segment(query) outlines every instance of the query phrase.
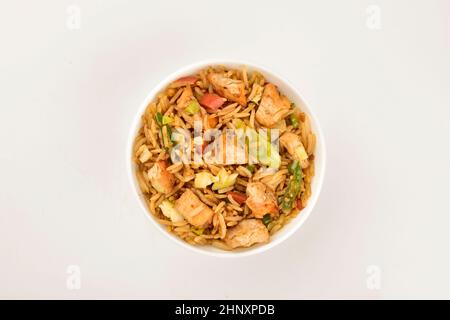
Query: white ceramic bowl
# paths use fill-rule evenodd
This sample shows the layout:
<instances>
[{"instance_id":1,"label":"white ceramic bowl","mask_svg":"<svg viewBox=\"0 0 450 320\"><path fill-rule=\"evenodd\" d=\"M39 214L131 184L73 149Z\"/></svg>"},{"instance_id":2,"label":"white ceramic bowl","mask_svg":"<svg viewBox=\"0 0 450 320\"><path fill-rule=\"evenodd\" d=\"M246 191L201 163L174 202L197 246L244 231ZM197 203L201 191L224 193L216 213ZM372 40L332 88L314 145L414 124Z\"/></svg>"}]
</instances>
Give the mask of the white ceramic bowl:
<instances>
[{"instance_id":1,"label":"white ceramic bowl","mask_svg":"<svg viewBox=\"0 0 450 320\"><path fill-rule=\"evenodd\" d=\"M132 189L136 196L144 213L161 233L185 248L200 253L220 257L234 257L247 256L252 254L261 253L271 248L284 241L300 228L310 214L314 207L318 198L324 178L326 159L325 146L321 129L317 120L312 111L295 87L286 80L265 67L244 61L212 60L208 60L189 65L173 73L162 81L151 91L137 110L136 115L130 130L126 154L127 167ZM268 81L277 85L281 93L285 95L305 112L310 118L312 129L316 136L315 165L315 174L312 184L312 194L307 205L298 216L293 219L270 238L270 243L258 245L248 248L244 248L231 251L224 251L211 246L194 246L187 243L168 231L160 224L156 221L148 209L139 187L135 174L135 166L132 161L132 157L133 143L141 124L141 117L149 103L155 98L158 93L164 90L169 83L183 76L192 74L209 65L221 65L238 68L246 65L249 71L255 70L261 72Z\"/></svg>"}]
</instances>

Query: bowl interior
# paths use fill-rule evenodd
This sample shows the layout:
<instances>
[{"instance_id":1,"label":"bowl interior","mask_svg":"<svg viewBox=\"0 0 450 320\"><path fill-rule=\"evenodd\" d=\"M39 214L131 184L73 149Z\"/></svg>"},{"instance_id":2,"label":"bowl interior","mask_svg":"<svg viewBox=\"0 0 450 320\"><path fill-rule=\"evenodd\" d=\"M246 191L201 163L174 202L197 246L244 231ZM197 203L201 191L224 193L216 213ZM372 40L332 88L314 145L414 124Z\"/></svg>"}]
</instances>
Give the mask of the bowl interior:
<instances>
[{"instance_id":1,"label":"bowl interior","mask_svg":"<svg viewBox=\"0 0 450 320\"><path fill-rule=\"evenodd\" d=\"M185 67L169 76L150 92L138 110L129 135L127 153L127 160L129 175L133 190L139 200L140 204L146 215L160 231L171 239L184 247L194 251L214 256L235 257L248 255L258 253L273 247L286 239L296 231L308 217L316 202L322 185L325 167L325 147L322 133L316 118L298 91L286 80L263 67L251 63L245 62L213 61L205 61ZM249 72L254 71L258 71L263 74L268 81L277 85L281 93L285 95L308 115L310 119L312 130L316 135L315 166L315 174L311 186L311 196L306 207L302 210L300 214L284 226L270 238L270 242L266 244L262 244L246 248L236 249L230 252L221 250L211 246L194 246L187 243L168 231L161 225L156 220L148 209L138 184L135 174L135 166L131 159L134 139L140 127L140 119L147 106L156 96L160 92L171 82L179 77L194 73L209 65L223 65L228 67L237 68L246 66Z\"/></svg>"}]
</instances>

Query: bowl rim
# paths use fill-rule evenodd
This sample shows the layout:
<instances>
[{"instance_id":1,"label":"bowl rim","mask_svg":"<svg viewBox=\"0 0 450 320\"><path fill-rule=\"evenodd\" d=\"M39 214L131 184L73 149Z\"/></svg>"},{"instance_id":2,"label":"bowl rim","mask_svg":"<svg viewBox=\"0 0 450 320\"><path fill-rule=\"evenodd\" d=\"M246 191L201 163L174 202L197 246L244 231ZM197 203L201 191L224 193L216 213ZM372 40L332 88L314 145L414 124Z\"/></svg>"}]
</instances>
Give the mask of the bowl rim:
<instances>
[{"instance_id":1,"label":"bowl rim","mask_svg":"<svg viewBox=\"0 0 450 320\"><path fill-rule=\"evenodd\" d=\"M326 164L326 148L323 133L320 124L317 119L309 104L292 83L271 68L271 69L258 63L252 62L246 60L226 59L207 59L188 64L171 73L156 85L147 95L137 110L130 127L128 135L126 150L126 165L128 173L128 179L134 194L142 211L158 230L171 240L193 252L216 257L243 257L265 252L283 242L293 235L303 224L309 216L316 204L322 188L324 179ZM279 237L272 239L267 243L237 250L229 251L214 251L206 250L201 246L197 247L186 242L175 235L169 232L155 219L142 198L142 194L136 180L135 171L135 166L132 160L132 155L135 137L137 132L140 128L142 115L150 102L171 82L196 70L206 67L212 65L220 65L245 66L260 71L264 74L276 79L287 87L296 94L306 108L307 115L310 117L314 130L317 139L316 148L320 147L321 161L321 166L315 168L314 184L316 184L315 192L311 195L307 206L302 214L292 219L289 224L296 223L294 227L288 230L286 228L282 234L284 227L279 232Z\"/></svg>"}]
</instances>

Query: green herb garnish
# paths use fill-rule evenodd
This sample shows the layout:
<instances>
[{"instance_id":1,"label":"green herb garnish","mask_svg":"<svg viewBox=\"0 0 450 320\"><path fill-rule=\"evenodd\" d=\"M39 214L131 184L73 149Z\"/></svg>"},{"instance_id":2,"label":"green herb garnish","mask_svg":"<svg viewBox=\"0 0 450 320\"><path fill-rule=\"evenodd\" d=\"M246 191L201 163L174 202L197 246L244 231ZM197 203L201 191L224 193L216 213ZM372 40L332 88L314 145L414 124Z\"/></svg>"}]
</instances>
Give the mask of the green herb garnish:
<instances>
[{"instance_id":1,"label":"green herb garnish","mask_svg":"<svg viewBox=\"0 0 450 320\"><path fill-rule=\"evenodd\" d=\"M299 126L299 122L297 118L294 114L291 114L289 118L290 122L290 124L291 124L293 128L298 128Z\"/></svg>"},{"instance_id":2,"label":"green herb garnish","mask_svg":"<svg viewBox=\"0 0 450 320\"><path fill-rule=\"evenodd\" d=\"M267 227L268 225L272 220L271 215L268 213L264 215L262 219L263 224Z\"/></svg>"},{"instance_id":3,"label":"green herb garnish","mask_svg":"<svg viewBox=\"0 0 450 320\"><path fill-rule=\"evenodd\" d=\"M303 182L302 177L302 171L300 166L297 160L295 160L289 165L288 170L292 175L282 199L281 204L281 210L285 213L289 213L293 208L297 197L300 192L302 183Z\"/></svg>"}]
</instances>

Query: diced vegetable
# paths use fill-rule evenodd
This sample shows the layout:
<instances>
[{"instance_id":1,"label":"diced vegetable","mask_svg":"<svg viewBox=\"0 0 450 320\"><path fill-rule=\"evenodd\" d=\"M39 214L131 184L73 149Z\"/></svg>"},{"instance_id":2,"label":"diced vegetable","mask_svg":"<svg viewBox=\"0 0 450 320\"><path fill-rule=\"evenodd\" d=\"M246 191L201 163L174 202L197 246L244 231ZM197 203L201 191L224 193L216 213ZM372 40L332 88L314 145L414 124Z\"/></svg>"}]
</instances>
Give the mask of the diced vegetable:
<instances>
[{"instance_id":1,"label":"diced vegetable","mask_svg":"<svg viewBox=\"0 0 450 320\"><path fill-rule=\"evenodd\" d=\"M163 125L162 120L163 122L163 115L159 112L158 111L155 115L155 119L158 125L161 126Z\"/></svg>"},{"instance_id":2,"label":"diced vegetable","mask_svg":"<svg viewBox=\"0 0 450 320\"><path fill-rule=\"evenodd\" d=\"M205 229L203 228L191 228L191 231L195 233L195 234L199 236L203 234Z\"/></svg>"},{"instance_id":3,"label":"diced vegetable","mask_svg":"<svg viewBox=\"0 0 450 320\"><path fill-rule=\"evenodd\" d=\"M216 112L223 104L226 100L226 99L215 94L207 93L201 97L200 101L199 101L201 105L205 107L208 112Z\"/></svg>"},{"instance_id":4,"label":"diced vegetable","mask_svg":"<svg viewBox=\"0 0 450 320\"><path fill-rule=\"evenodd\" d=\"M206 148L209 144L208 141L204 141L201 148L202 154L204 154Z\"/></svg>"},{"instance_id":5,"label":"diced vegetable","mask_svg":"<svg viewBox=\"0 0 450 320\"><path fill-rule=\"evenodd\" d=\"M169 116L163 115L161 121L162 125L165 125L170 123L174 121L174 118Z\"/></svg>"},{"instance_id":6,"label":"diced vegetable","mask_svg":"<svg viewBox=\"0 0 450 320\"><path fill-rule=\"evenodd\" d=\"M301 200L302 199L297 199L296 202L296 208L299 210L301 210L303 207Z\"/></svg>"},{"instance_id":7,"label":"diced vegetable","mask_svg":"<svg viewBox=\"0 0 450 320\"><path fill-rule=\"evenodd\" d=\"M214 116L207 116L208 118L207 117L208 121L208 124L209 128L214 128L218 123L218 118Z\"/></svg>"},{"instance_id":8,"label":"diced vegetable","mask_svg":"<svg viewBox=\"0 0 450 320\"><path fill-rule=\"evenodd\" d=\"M248 148L256 148L258 154L258 158L259 162L271 168L278 169L281 164L281 159L280 155L276 150L274 145L270 141L270 135L268 134L266 135L261 132L257 133L256 130L247 128L246 130L250 130L249 133L252 143ZM257 141L259 143L256 145Z\"/></svg>"},{"instance_id":9,"label":"diced vegetable","mask_svg":"<svg viewBox=\"0 0 450 320\"><path fill-rule=\"evenodd\" d=\"M285 213L289 213L293 208L295 204L296 206L296 201L297 197L300 192L302 183L302 171L298 161L293 161L293 163L289 166L288 170L292 175L287 187L284 195L281 202L281 210Z\"/></svg>"},{"instance_id":10,"label":"diced vegetable","mask_svg":"<svg viewBox=\"0 0 450 320\"><path fill-rule=\"evenodd\" d=\"M193 115L199 112L200 110L200 106L198 102L194 99L189 102L187 106L184 110L187 114L192 115Z\"/></svg>"},{"instance_id":11,"label":"diced vegetable","mask_svg":"<svg viewBox=\"0 0 450 320\"><path fill-rule=\"evenodd\" d=\"M206 187L214 182L215 178L211 173L207 172L200 172L195 175L194 186L196 188L201 189L206 188Z\"/></svg>"},{"instance_id":12,"label":"diced vegetable","mask_svg":"<svg viewBox=\"0 0 450 320\"><path fill-rule=\"evenodd\" d=\"M297 160L293 160L289 165L288 167L288 171L290 174L294 174L294 173L297 168L299 164Z\"/></svg>"},{"instance_id":13,"label":"diced vegetable","mask_svg":"<svg viewBox=\"0 0 450 320\"><path fill-rule=\"evenodd\" d=\"M295 152L298 157L301 161L307 160L308 158L307 152L306 151L303 145L301 145L295 148Z\"/></svg>"},{"instance_id":14,"label":"diced vegetable","mask_svg":"<svg viewBox=\"0 0 450 320\"><path fill-rule=\"evenodd\" d=\"M172 131L170 126L169 125L165 125L167 129L167 135L168 139L172 142L174 142L172 139ZM170 147L168 146L166 145L166 147Z\"/></svg>"},{"instance_id":15,"label":"diced vegetable","mask_svg":"<svg viewBox=\"0 0 450 320\"><path fill-rule=\"evenodd\" d=\"M299 126L299 122L297 118L294 114L291 114L289 118L291 124L293 128L298 128Z\"/></svg>"},{"instance_id":16,"label":"diced vegetable","mask_svg":"<svg viewBox=\"0 0 450 320\"><path fill-rule=\"evenodd\" d=\"M246 168L252 173L256 172L255 171L255 167L254 166L249 164Z\"/></svg>"},{"instance_id":17,"label":"diced vegetable","mask_svg":"<svg viewBox=\"0 0 450 320\"><path fill-rule=\"evenodd\" d=\"M244 129L246 127L244 122L240 119L235 119L233 122L237 130L238 129Z\"/></svg>"},{"instance_id":18,"label":"diced vegetable","mask_svg":"<svg viewBox=\"0 0 450 320\"><path fill-rule=\"evenodd\" d=\"M231 191L226 194L230 195L233 199L233 200L240 204L244 204L247 199L247 196L244 194L237 192L236 192Z\"/></svg>"},{"instance_id":19,"label":"diced vegetable","mask_svg":"<svg viewBox=\"0 0 450 320\"><path fill-rule=\"evenodd\" d=\"M171 85L172 88L182 87L183 86L196 84L194 83L199 79L195 76L184 76L186 77L182 77L174 81Z\"/></svg>"},{"instance_id":20,"label":"diced vegetable","mask_svg":"<svg viewBox=\"0 0 450 320\"><path fill-rule=\"evenodd\" d=\"M271 215L269 214L265 214L262 219L263 224L267 227L268 225L272 220Z\"/></svg>"},{"instance_id":21,"label":"diced vegetable","mask_svg":"<svg viewBox=\"0 0 450 320\"><path fill-rule=\"evenodd\" d=\"M184 219L182 215L175 209L173 203L172 203L168 200L164 200L159 206L159 207L162 211L163 215L170 219L173 222L180 222L184 221Z\"/></svg>"},{"instance_id":22,"label":"diced vegetable","mask_svg":"<svg viewBox=\"0 0 450 320\"><path fill-rule=\"evenodd\" d=\"M155 115L155 119L161 129L161 133L162 132L164 127L166 127L167 137L167 141L164 139L163 143L165 148L169 148L172 146L170 142L175 142L172 138L172 131L170 126L168 124L175 120L170 116L162 115L162 113L158 112Z\"/></svg>"},{"instance_id":23,"label":"diced vegetable","mask_svg":"<svg viewBox=\"0 0 450 320\"><path fill-rule=\"evenodd\" d=\"M229 174L223 167L219 172L216 177L218 179L214 183L212 187L212 190L216 190L226 188L232 186L235 182L238 175L238 173Z\"/></svg>"}]
</instances>

